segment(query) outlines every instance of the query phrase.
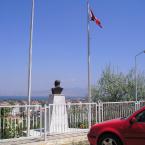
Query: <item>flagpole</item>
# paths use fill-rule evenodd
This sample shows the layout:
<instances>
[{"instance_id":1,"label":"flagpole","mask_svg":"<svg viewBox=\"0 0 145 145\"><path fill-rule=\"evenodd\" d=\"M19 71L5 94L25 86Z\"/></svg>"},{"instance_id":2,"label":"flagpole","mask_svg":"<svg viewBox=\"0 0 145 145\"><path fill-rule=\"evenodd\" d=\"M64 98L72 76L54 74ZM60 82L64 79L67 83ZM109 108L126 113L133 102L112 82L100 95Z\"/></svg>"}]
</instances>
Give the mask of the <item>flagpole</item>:
<instances>
[{"instance_id":1,"label":"flagpole","mask_svg":"<svg viewBox=\"0 0 145 145\"><path fill-rule=\"evenodd\" d=\"M87 44L88 58L88 100L90 104L91 102L91 78L90 67L91 69L90 64L90 28L89 25L90 21L89 17L90 19L89 15L90 11L89 4L89 0L87 0Z\"/></svg>"},{"instance_id":2,"label":"flagpole","mask_svg":"<svg viewBox=\"0 0 145 145\"><path fill-rule=\"evenodd\" d=\"M30 132L30 112L31 98L31 91L32 77L32 48L33 34L33 30L34 16L34 9L35 3L34 1L36 0L32 0L32 6L31 15L30 30L29 46L29 57L28 72L28 93L27 91L28 95L27 93L28 97L28 119L27 126L28 124L27 129L27 136L29 136Z\"/></svg>"},{"instance_id":3,"label":"flagpole","mask_svg":"<svg viewBox=\"0 0 145 145\"><path fill-rule=\"evenodd\" d=\"M34 3L35 5L34 1L36 0L32 0L32 5L31 18L30 29L30 33L29 48L29 57L28 72L28 105L32 104L31 103L31 89L32 75L32 48L33 34L33 30L34 16Z\"/></svg>"},{"instance_id":4,"label":"flagpole","mask_svg":"<svg viewBox=\"0 0 145 145\"><path fill-rule=\"evenodd\" d=\"M90 14L89 1L90 0L87 0L87 44L88 58L88 100L89 104L88 113L88 120L89 128L91 128L91 103L90 105L91 101L91 80L90 65L90 26L89 28L90 19L89 12Z\"/></svg>"}]
</instances>

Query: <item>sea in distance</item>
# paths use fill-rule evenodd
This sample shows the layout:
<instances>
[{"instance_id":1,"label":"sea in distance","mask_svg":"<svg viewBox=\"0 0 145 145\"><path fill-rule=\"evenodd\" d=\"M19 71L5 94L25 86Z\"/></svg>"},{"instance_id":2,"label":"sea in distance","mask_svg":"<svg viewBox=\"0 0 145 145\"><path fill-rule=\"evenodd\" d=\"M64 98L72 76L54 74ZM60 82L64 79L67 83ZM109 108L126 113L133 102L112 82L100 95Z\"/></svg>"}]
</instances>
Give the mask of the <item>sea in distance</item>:
<instances>
[{"instance_id":1,"label":"sea in distance","mask_svg":"<svg viewBox=\"0 0 145 145\"><path fill-rule=\"evenodd\" d=\"M19 101L24 100L28 100L28 97L26 96L0 96L0 101L14 100ZM31 99L34 100L42 101L42 100L46 101L44 100L48 100L48 96L32 96ZM86 97L74 96L66 96L66 99L72 99L70 100L78 99L82 99Z\"/></svg>"}]
</instances>

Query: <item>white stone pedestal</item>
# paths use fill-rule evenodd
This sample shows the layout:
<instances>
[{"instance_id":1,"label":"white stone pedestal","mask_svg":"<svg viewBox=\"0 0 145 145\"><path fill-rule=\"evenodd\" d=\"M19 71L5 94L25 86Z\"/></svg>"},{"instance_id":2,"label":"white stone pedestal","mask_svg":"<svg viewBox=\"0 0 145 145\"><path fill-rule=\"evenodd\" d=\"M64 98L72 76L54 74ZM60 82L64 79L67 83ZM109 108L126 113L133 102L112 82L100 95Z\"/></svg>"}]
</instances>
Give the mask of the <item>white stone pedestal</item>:
<instances>
[{"instance_id":1,"label":"white stone pedestal","mask_svg":"<svg viewBox=\"0 0 145 145\"><path fill-rule=\"evenodd\" d=\"M53 133L60 133L67 132L68 128L68 117L66 109L65 96L63 95L50 95L49 97L48 104L50 108L49 107L48 117L47 116L48 120L48 126L47 130L52 134Z\"/></svg>"}]
</instances>

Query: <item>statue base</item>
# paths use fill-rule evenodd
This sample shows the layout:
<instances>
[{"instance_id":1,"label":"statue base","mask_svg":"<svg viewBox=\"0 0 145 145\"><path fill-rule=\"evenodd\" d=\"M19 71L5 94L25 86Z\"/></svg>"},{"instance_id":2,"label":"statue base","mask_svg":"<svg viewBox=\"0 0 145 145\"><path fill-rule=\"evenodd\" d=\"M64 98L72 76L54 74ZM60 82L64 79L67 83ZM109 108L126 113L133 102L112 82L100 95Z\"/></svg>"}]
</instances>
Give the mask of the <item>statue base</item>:
<instances>
[{"instance_id":1,"label":"statue base","mask_svg":"<svg viewBox=\"0 0 145 145\"><path fill-rule=\"evenodd\" d=\"M47 128L48 132L52 134L53 133L58 133L67 132L68 128L68 117L66 109L65 96L63 95L50 95L48 100L49 110L47 114L48 114L48 126Z\"/></svg>"}]
</instances>

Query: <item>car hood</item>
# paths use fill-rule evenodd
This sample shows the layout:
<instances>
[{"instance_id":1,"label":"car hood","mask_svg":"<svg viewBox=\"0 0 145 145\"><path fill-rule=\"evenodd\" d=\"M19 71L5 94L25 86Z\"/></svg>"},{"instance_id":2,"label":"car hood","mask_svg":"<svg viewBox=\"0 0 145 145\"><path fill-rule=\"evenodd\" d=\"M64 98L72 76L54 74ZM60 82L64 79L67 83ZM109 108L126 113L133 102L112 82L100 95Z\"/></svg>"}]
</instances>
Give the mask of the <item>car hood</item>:
<instances>
[{"instance_id":1,"label":"car hood","mask_svg":"<svg viewBox=\"0 0 145 145\"><path fill-rule=\"evenodd\" d=\"M95 124L94 126L96 127L99 126L97 127L106 126L116 126L124 124L122 123L125 122L126 119L120 118L116 118L118 119L114 119L102 122L102 123Z\"/></svg>"}]
</instances>

